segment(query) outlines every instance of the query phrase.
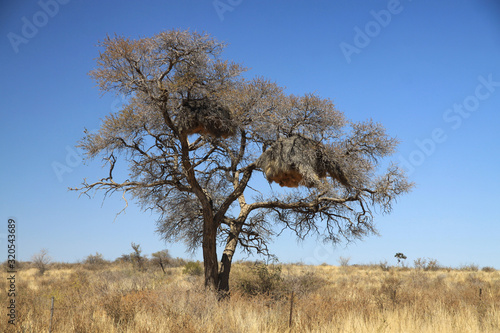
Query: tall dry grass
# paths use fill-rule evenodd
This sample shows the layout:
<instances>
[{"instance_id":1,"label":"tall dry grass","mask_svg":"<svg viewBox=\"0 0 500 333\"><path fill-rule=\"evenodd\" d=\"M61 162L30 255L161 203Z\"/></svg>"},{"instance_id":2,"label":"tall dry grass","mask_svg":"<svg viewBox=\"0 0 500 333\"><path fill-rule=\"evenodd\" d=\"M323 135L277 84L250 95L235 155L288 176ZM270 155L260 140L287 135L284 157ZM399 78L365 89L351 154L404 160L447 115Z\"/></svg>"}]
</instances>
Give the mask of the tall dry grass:
<instances>
[{"instance_id":1,"label":"tall dry grass","mask_svg":"<svg viewBox=\"0 0 500 333\"><path fill-rule=\"evenodd\" d=\"M109 264L94 268L83 265L63 265L58 268L52 267L41 277L35 268L25 267L18 272L17 289L17 322L15 326L9 325L2 314L0 332L48 332L51 296L56 300L52 328L54 332L273 332L500 332L500 272L441 269L433 271L392 268L386 271L377 266L342 267L289 265L271 266L237 263L232 270L232 293L230 298L219 302L214 294L202 288L202 277L183 273L183 267L168 268L165 275L161 270L138 271L127 265ZM294 295L291 327L289 324L291 291ZM0 288L7 290L7 280L0 282ZM7 293L3 293L3 304L7 304Z\"/></svg>"}]
</instances>

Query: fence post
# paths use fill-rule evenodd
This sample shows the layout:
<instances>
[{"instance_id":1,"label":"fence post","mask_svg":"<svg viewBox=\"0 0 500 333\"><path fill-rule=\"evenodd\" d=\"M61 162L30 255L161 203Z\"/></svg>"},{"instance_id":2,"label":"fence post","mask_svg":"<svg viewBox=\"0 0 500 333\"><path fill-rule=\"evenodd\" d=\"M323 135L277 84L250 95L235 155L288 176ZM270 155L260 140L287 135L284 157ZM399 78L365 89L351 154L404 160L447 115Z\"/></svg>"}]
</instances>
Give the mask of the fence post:
<instances>
[{"instance_id":1,"label":"fence post","mask_svg":"<svg viewBox=\"0 0 500 333\"><path fill-rule=\"evenodd\" d=\"M51 310L50 316L49 333L53 332L52 331L52 323L54 307L54 297L51 297L51 307L50 312Z\"/></svg>"},{"instance_id":2,"label":"fence post","mask_svg":"<svg viewBox=\"0 0 500 333\"><path fill-rule=\"evenodd\" d=\"M289 327L291 327L292 323L293 304L293 301L294 291L292 291L291 294L290 306L289 323Z\"/></svg>"}]
</instances>

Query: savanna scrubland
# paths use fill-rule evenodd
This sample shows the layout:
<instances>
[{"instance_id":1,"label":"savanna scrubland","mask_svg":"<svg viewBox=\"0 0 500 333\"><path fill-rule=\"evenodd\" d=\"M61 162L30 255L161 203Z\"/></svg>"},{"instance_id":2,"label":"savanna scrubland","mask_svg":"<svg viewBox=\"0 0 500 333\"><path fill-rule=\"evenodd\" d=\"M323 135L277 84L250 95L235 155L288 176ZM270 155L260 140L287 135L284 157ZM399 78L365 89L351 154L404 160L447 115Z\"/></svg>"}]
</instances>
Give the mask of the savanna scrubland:
<instances>
[{"instance_id":1,"label":"savanna scrubland","mask_svg":"<svg viewBox=\"0 0 500 333\"><path fill-rule=\"evenodd\" d=\"M419 261L415 268L390 266L385 263L368 265L314 266L299 264L268 264L253 262L238 262L233 265L231 284L231 296L218 301L216 294L204 288L202 263L172 260L162 268L152 262L142 262L140 266L130 262L101 262L72 264L56 263L48 264L43 275L31 263L22 263L17 273L16 290L17 316L15 325L8 325L4 317L1 323L1 332L49 332L51 299L55 297L51 332L295 332L500 332L500 272L492 268L479 269L473 265L454 269L440 267L432 261ZM2 290L8 290L8 281L4 278L0 283ZM8 303L7 293L3 292L3 305Z\"/></svg>"}]
</instances>

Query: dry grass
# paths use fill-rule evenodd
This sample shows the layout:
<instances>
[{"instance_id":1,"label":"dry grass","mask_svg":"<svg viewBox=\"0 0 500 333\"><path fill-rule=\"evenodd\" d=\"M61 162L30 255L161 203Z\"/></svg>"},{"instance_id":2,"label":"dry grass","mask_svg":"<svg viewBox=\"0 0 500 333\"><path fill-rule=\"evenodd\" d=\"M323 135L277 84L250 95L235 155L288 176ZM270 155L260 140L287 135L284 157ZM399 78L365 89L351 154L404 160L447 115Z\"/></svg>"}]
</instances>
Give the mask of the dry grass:
<instances>
[{"instance_id":1,"label":"dry grass","mask_svg":"<svg viewBox=\"0 0 500 333\"><path fill-rule=\"evenodd\" d=\"M158 270L139 272L126 265L107 265L99 269L90 269L83 265L64 266L59 268L51 267L43 276L39 276L36 269L25 267L18 272L17 321L15 328L1 320L1 332L48 332L51 296L56 298L52 332L441 332L500 332L500 271L474 271L442 269L434 271L392 268L385 272L378 266L341 267L288 265L269 267L239 262L232 270L232 297L218 303L215 295L201 288L203 278L182 273L183 267L169 268L166 274ZM289 328L290 294L294 291L293 323ZM6 280L0 282L0 288L7 290ZM8 302L5 291L2 304Z\"/></svg>"}]
</instances>

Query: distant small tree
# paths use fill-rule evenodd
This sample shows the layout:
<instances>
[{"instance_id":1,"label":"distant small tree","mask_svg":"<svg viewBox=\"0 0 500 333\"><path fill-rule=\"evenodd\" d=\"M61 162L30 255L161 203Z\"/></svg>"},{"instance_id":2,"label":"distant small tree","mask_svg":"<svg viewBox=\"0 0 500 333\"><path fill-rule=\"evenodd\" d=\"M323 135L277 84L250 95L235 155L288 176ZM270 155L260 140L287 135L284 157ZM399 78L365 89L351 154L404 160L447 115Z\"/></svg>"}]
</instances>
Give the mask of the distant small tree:
<instances>
[{"instance_id":1,"label":"distant small tree","mask_svg":"<svg viewBox=\"0 0 500 333\"><path fill-rule=\"evenodd\" d=\"M51 262L51 258L48 254L48 250L44 248L38 253L33 255L31 260L32 260L34 266L39 270L39 275L43 275L47 269L48 264Z\"/></svg>"},{"instance_id":2,"label":"distant small tree","mask_svg":"<svg viewBox=\"0 0 500 333\"><path fill-rule=\"evenodd\" d=\"M396 253L395 256L396 257L398 261L398 265L400 265L400 264L404 266L404 262L402 262L408 258L402 253Z\"/></svg>"},{"instance_id":3,"label":"distant small tree","mask_svg":"<svg viewBox=\"0 0 500 333\"><path fill-rule=\"evenodd\" d=\"M123 254L115 260L115 262L126 263L131 263L132 261L130 255L131 254Z\"/></svg>"},{"instance_id":4,"label":"distant small tree","mask_svg":"<svg viewBox=\"0 0 500 333\"><path fill-rule=\"evenodd\" d=\"M146 256L142 256L142 249L141 249L139 244L136 244L132 241L131 246L134 251L130 255L131 260L134 265L137 269L142 270L144 269L144 264L146 260Z\"/></svg>"},{"instance_id":5,"label":"distant small tree","mask_svg":"<svg viewBox=\"0 0 500 333\"><path fill-rule=\"evenodd\" d=\"M349 266L349 263L351 259L350 257L344 257L340 256L338 260L339 264L343 267L345 267Z\"/></svg>"},{"instance_id":6,"label":"distant small tree","mask_svg":"<svg viewBox=\"0 0 500 333\"><path fill-rule=\"evenodd\" d=\"M166 248L165 250L159 251L152 254L152 262L155 266L158 265L160 266L164 274L165 273L165 266L170 264L170 263L172 259Z\"/></svg>"},{"instance_id":7,"label":"distant small tree","mask_svg":"<svg viewBox=\"0 0 500 333\"><path fill-rule=\"evenodd\" d=\"M94 266L98 266L106 264L108 262L102 257L104 256L100 253L96 252L96 254L94 255L89 255L85 258L84 263L90 265Z\"/></svg>"}]
</instances>

